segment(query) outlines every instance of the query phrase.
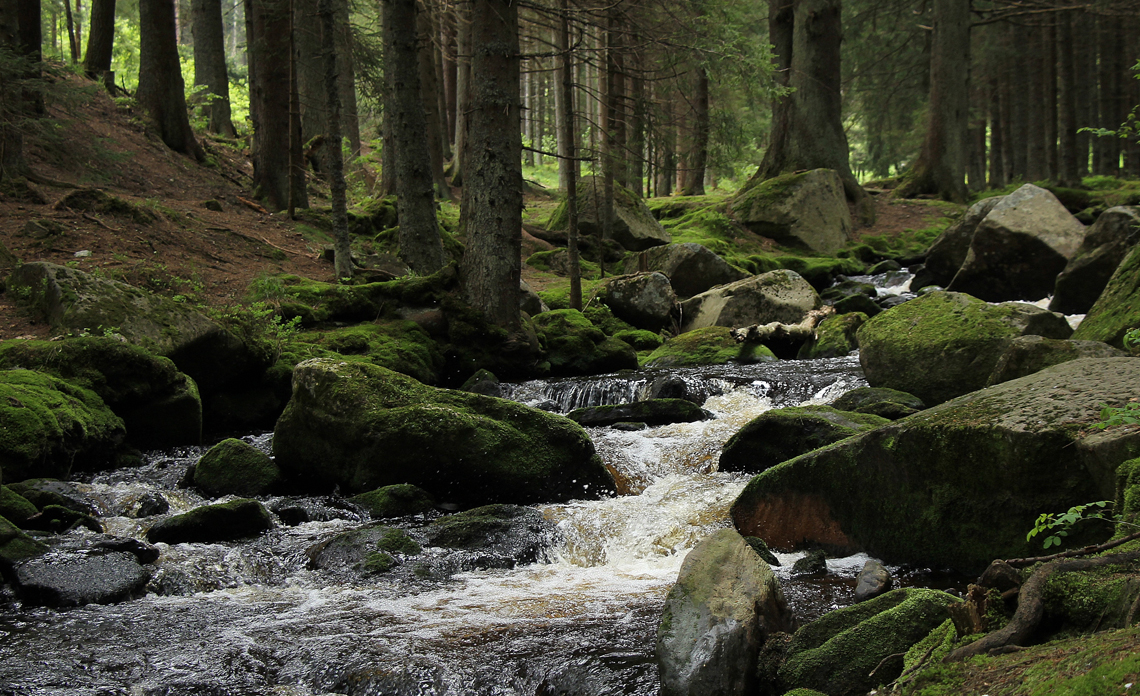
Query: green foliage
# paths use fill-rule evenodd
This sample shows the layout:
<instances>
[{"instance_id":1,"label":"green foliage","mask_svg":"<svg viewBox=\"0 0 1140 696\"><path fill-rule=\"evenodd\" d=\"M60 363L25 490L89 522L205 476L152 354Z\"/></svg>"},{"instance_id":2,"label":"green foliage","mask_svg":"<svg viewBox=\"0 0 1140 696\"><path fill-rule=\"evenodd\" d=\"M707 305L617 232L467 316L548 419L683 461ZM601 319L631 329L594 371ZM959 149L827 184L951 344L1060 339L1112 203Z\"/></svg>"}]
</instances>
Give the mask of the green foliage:
<instances>
[{"instance_id":1,"label":"green foliage","mask_svg":"<svg viewBox=\"0 0 1140 696\"><path fill-rule=\"evenodd\" d=\"M1044 548L1048 549L1054 546L1060 546L1063 537L1067 537L1071 527L1079 522L1093 519L1114 520L1105 508L1110 505L1113 501L1104 500L1071 507L1066 513L1042 513L1037 519L1033 529L1025 535L1027 541L1040 534L1050 531L1054 532L1044 539Z\"/></svg>"},{"instance_id":2,"label":"green foliage","mask_svg":"<svg viewBox=\"0 0 1140 696\"><path fill-rule=\"evenodd\" d=\"M213 310L211 313L214 319L245 339L248 344L260 346L274 363L278 360L289 343L300 330L302 318L298 315L286 320L280 315L277 308L264 301L256 301L246 305L239 305Z\"/></svg>"},{"instance_id":3,"label":"green foliage","mask_svg":"<svg viewBox=\"0 0 1140 696\"><path fill-rule=\"evenodd\" d=\"M1100 415L1101 421L1091 426L1098 429L1104 429L1111 426L1140 424L1140 402L1135 401L1131 401L1120 407L1115 407L1105 404L1101 404L1102 408Z\"/></svg>"}]
</instances>

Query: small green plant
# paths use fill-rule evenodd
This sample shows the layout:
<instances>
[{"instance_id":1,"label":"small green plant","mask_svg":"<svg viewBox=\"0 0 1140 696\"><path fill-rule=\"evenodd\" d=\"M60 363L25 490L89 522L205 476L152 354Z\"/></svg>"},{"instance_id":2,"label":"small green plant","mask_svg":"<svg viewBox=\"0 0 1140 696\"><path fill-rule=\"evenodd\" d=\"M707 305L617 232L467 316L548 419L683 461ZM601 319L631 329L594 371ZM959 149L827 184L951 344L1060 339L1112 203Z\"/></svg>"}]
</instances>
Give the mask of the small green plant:
<instances>
[{"instance_id":1,"label":"small green plant","mask_svg":"<svg viewBox=\"0 0 1140 696\"><path fill-rule=\"evenodd\" d=\"M1121 407L1115 407L1102 403L1100 415L1101 420L1092 426L1098 429L1104 429L1111 426L1130 425L1140 424L1140 402L1132 400Z\"/></svg>"},{"instance_id":2,"label":"small green plant","mask_svg":"<svg viewBox=\"0 0 1140 696\"><path fill-rule=\"evenodd\" d=\"M1053 532L1043 540L1045 549L1060 545L1063 537L1067 536L1070 529L1079 522L1094 519L1101 519L1109 521L1118 521L1121 516L1112 516L1106 508L1111 505L1113 501L1103 500L1071 507L1067 512L1062 514L1052 513L1042 513L1037 519L1033 528L1026 536L1027 541L1032 540L1035 536L1048 532Z\"/></svg>"},{"instance_id":3,"label":"small green plant","mask_svg":"<svg viewBox=\"0 0 1140 696\"><path fill-rule=\"evenodd\" d=\"M288 344L301 328L301 317L297 316L287 320L281 317L274 306L262 301L258 301L245 306L232 307L216 311L215 318L232 330L242 334L251 341L262 344L273 362L277 361Z\"/></svg>"}]
</instances>

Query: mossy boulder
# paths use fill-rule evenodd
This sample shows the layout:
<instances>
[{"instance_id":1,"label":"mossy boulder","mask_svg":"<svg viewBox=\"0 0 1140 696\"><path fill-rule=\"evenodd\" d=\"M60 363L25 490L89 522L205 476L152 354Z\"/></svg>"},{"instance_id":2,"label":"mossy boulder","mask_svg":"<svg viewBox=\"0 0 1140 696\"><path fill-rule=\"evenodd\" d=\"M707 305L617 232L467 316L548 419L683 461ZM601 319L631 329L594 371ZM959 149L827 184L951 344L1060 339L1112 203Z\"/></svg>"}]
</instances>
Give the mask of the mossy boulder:
<instances>
[{"instance_id":1,"label":"mossy boulder","mask_svg":"<svg viewBox=\"0 0 1140 696\"><path fill-rule=\"evenodd\" d=\"M857 257L806 257L785 255L775 257L774 261L781 268L795 272L805 279L818 291L822 291L831 286L838 276L863 274L866 269L866 264Z\"/></svg>"},{"instance_id":2,"label":"mossy boulder","mask_svg":"<svg viewBox=\"0 0 1140 696\"><path fill-rule=\"evenodd\" d=\"M211 496L236 495L245 497L265 494L280 482L280 470L269 456L255 447L241 440L230 438L215 445L201 457L194 468L193 484Z\"/></svg>"},{"instance_id":3,"label":"mossy boulder","mask_svg":"<svg viewBox=\"0 0 1140 696\"><path fill-rule=\"evenodd\" d=\"M72 483L50 478L39 478L9 483L8 487L14 492L33 504L39 511L51 506L70 509L81 513L94 516L100 513L92 501Z\"/></svg>"},{"instance_id":4,"label":"mossy boulder","mask_svg":"<svg viewBox=\"0 0 1140 696\"><path fill-rule=\"evenodd\" d=\"M199 444L202 431L202 405L197 386L191 378L179 371L170 359L156 356L141 348L113 338L91 336L52 341L16 340L0 342L0 369L19 367L47 373L95 392L114 413L124 420L128 443L143 449Z\"/></svg>"},{"instance_id":5,"label":"mossy boulder","mask_svg":"<svg viewBox=\"0 0 1140 696\"><path fill-rule=\"evenodd\" d=\"M723 326L733 328L776 322L794 324L803 320L809 311L819 308L821 300L810 284L794 271L777 270L712 289L691 298L681 304L682 331L687 332L711 326Z\"/></svg>"},{"instance_id":6,"label":"mossy boulder","mask_svg":"<svg viewBox=\"0 0 1140 696\"><path fill-rule=\"evenodd\" d=\"M271 513L259 501L239 498L223 503L201 506L182 514L171 516L158 521L147 530L146 538L149 543L209 543L235 540L258 535L272 528L273 524Z\"/></svg>"},{"instance_id":7,"label":"mossy boulder","mask_svg":"<svg viewBox=\"0 0 1140 696\"><path fill-rule=\"evenodd\" d=\"M474 553L474 557L468 557L464 567L473 568L511 568L516 565L535 562L554 542L557 532L554 523L546 519L539 510L515 505L493 504L438 518L425 529L429 545Z\"/></svg>"},{"instance_id":8,"label":"mossy boulder","mask_svg":"<svg viewBox=\"0 0 1140 696\"><path fill-rule=\"evenodd\" d=\"M616 182L613 187L613 210L614 214L612 238L628 251L641 251L656 246L668 244L672 241L671 236L659 223L641 198ZM580 234L602 238L602 217L599 211L603 210L603 186L601 176L584 176L579 179L577 187L578 221ZM550 230L562 230L568 226L568 212L564 201L552 214L547 226Z\"/></svg>"},{"instance_id":9,"label":"mossy boulder","mask_svg":"<svg viewBox=\"0 0 1140 696\"><path fill-rule=\"evenodd\" d=\"M1140 326L1140 245L1134 245L1117 267L1100 296L1089 310L1086 316L1071 337L1076 340L1089 340L1100 341L1122 349L1125 332Z\"/></svg>"},{"instance_id":10,"label":"mossy boulder","mask_svg":"<svg viewBox=\"0 0 1140 696\"><path fill-rule=\"evenodd\" d=\"M793 637L786 661L779 671L780 679L786 687L815 689L831 696L862 696L881 684L893 682L902 672L902 654L949 618L947 607L960 600L939 590L909 588L895 590L865 602L831 612L798 630ZM883 660L898 655L893 662L883 665Z\"/></svg>"},{"instance_id":11,"label":"mossy boulder","mask_svg":"<svg viewBox=\"0 0 1140 696\"><path fill-rule=\"evenodd\" d=\"M354 496L350 500L366 510L372 518L387 518L408 516L428 512L434 508L435 503L430 494L418 487L410 484L394 484Z\"/></svg>"},{"instance_id":12,"label":"mossy boulder","mask_svg":"<svg viewBox=\"0 0 1140 696\"><path fill-rule=\"evenodd\" d=\"M833 407L841 411L850 411L875 415L892 420L896 420L916 413L926 408L922 400L909 393L887 388L861 387L846 392L833 403Z\"/></svg>"},{"instance_id":13,"label":"mossy boulder","mask_svg":"<svg viewBox=\"0 0 1140 696\"><path fill-rule=\"evenodd\" d=\"M1056 279L1049 310L1067 314L1079 314L1088 312L1105 288L1116 269L1140 237L1140 208L1120 206L1105 211L1088 230L1076 252Z\"/></svg>"},{"instance_id":14,"label":"mossy boulder","mask_svg":"<svg viewBox=\"0 0 1140 696\"><path fill-rule=\"evenodd\" d=\"M24 369L0 370L0 466L6 481L15 482L37 477L66 478L74 470L99 470L112 465L126 434L123 423L95 393L46 374Z\"/></svg>"},{"instance_id":15,"label":"mossy boulder","mask_svg":"<svg viewBox=\"0 0 1140 696\"><path fill-rule=\"evenodd\" d=\"M305 358L338 355L354 360L360 360L411 376L426 384L437 384L441 379L445 364L445 358L440 346L425 329L412 320L391 320L364 323L351 326L318 331L304 332L297 335L289 351L282 356L286 364L293 359L290 369L301 355Z\"/></svg>"},{"instance_id":16,"label":"mossy boulder","mask_svg":"<svg viewBox=\"0 0 1140 696\"><path fill-rule=\"evenodd\" d=\"M1041 336L1022 336L1013 340L999 358L987 381L987 387L996 384L1032 374L1048 367L1079 358L1128 357L1128 353L1098 341L1060 340L1045 338Z\"/></svg>"},{"instance_id":17,"label":"mossy boulder","mask_svg":"<svg viewBox=\"0 0 1140 696\"><path fill-rule=\"evenodd\" d=\"M312 567L331 570L349 570L362 574L370 574L387 572L399 564L407 557L419 555L423 548L403 530L381 525L373 525L340 533L310 548L307 552Z\"/></svg>"},{"instance_id":18,"label":"mossy boulder","mask_svg":"<svg viewBox=\"0 0 1140 696\"><path fill-rule=\"evenodd\" d=\"M570 412L567 417L583 426L607 426L622 422L640 422L652 426L683 422L691 422L711 419L713 415L696 404L683 399L662 398L647 400L631 403L580 408Z\"/></svg>"},{"instance_id":19,"label":"mossy boulder","mask_svg":"<svg viewBox=\"0 0 1140 696\"><path fill-rule=\"evenodd\" d=\"M243 379L265 368L264 357L253 352L236 336L199 312L169 298L161 297L118 281L97 277L81 271L45 262L25 263L12 272L9 284L22 307L35 319L45 321L58 334L110 331L155 354L170 358L179 369L189 375L202 390L208 392L219 390L232 381Z\"/></svg>"},{"instance_id":20,"label":"mossy boulder","mask_svg":"<svg viewBox=\"0 0 1140 696\"><path fill-rule=\"evenodd\" d=\"M728 284L746 278L747 273L731 265L720 256L703 245L691 243L671 244L651 249L644 253L647 267L650 271L658 271L666 275L676 295L687 298L701 293L718 285ZM626 266L626 272L634 272L641 259L632 259Z\"/></svg>"},{"instance_id":21,"label":"mossy boulder","mask_svg":"<svg viewBox=\"0 0 1140 696\"><path fill-rule=\"evenodd\" d=\"M624 330L613 333L613 338L622 341L629 345L637 351L652 351L660 347L666 341L660 334L644 330Z\"/></svg>"},{"instance_id":22,"label":"mossy boulder","mask_svg":"<svg viewBox=\"0 0 1140 696\"><path fill-rule=\"evenodd\" d=\"M1078 359L959 398L775 466L752 479L731 507L732 519L742 534L759 536L778 549L817 545L847 552L862 550L887 562L971 569L983 569L992 559L1032 556L1037 552L1024 537L1038 515L1113 496L1117 465L1140 454L1140 433L1128 428L1089 430L1088 424L1097 420L1102 404L1121 405L1140 391L1140 361L1131 358ZM1076 531L1069 540L1080 544L1108 531L1090 528L1084 535Z\"/></svg>"},{"instance_id":23,"label":"mossy boulder","mask_svg":"<svg viewBox=\"0 0 1140 696\"><path fill-rule=\"evenodd\" d=\"M750 693L755 685L755 668L761 647L769 635L790 628L792 620L778 581L769 567L734 529L721 529L705 538L686 556L675 584L666 598L664 611L658 627L656 657L660 672L662 696L729 696Z\"/></svg>"},{"instance_id":24,"label":"mossy boulder","mask_svg":"<svg viewBox=\"0 0 1140 696\"><path fill-rule=\"evenodd\" d=\"M676 303L676 296L668 278L660 272L652 272L621 276L617 276L606 280L598 293L598 299L609 307L615 316L633 327L656 332L666 327L670 322Z\"/></svg>"},{"instance_id":25,"label":"mossy boulder","mask_svg":"<svg viewBox=\"0 0 1140 696\"><path fill-rule=\"evenodd\" d=\"M789 459L887 423L887 419L875 415L845 412L829 406L813 405L770 410L753 419L733 435L723 446L719 462L719 471L758 473Z\"/></svg>"},{"instance_id":26,"label":"mossy boulder","mask_svg":"<svg viewBox=\"0 0 1140 696\"><path fill-rule=\"evenodd\" d=\"M0 515L0 569L8 570L17 562L44 554L48 549L47 545L29 536L6 518Z\"/></svg>"},{"instance_id":27,"label":"mossy boulder","mask_svg":"<svg viewBox=\"0 0 1140 696\"><path fill-rule=\"evenodd\" d=\"M1073 332L1063 317L1031 305L1014 302L992 305L965 294L935 291L886 311L865 323L857 332L862 367L870 386L891 388L913 394L928 404L936 404L983 387L1001 355L1016 336L1041 335L1048 338L1067 339Z\"/></svg>"},{"instance_id":28,"label":"mossy boulder","mask_svg":"<svg viewBox=\"0 0 1140 696\"><path fill-rule=\"evenodd\" d=\"M23 523L38 512L35 505L8 487L0 485L0 516L18 525Z\"/></svg>"},{"instance_id":29,"label":"mossy boulder","mask_svg":"<svg viewBox=\"0 0 1140 696\"><path fill-rule=\"evenodd\" d=\"M777 360L776 356L766 347L757 343L741 343L736 341L728 327L713 326L684 333L668 340L648 356L645 363L645 367L676 367L723 364L733 362L747 364Z\"/></svg>"},{"instance_id":30,"label":"mossy boulder","mask_svg":"<svg viewBox=\"0 0 1140 696\"><path fill-rule=\"evenodd\" d=\"M805 172L793 173L762 181L752 179L728 202L731 215L751 231L786 245L799 247L821 253L833 253L847 244L854 228L844 191L843 182L835 170L818 169Z\"/></svg>"},{"instance_id":31,"label":"mossy boulder","mask_svg":"<svg viewBox=\"0 0 1140 696\"><path fill-rule=\"evenodd\" d=\"M1140 459L1130 459L1119 466L1116 473L1116 494L1114 500L1114 513L1122 516L1121 521L1130 524L1137 524L1140 519ZM1121 530L1127 530L1131 528L1126 525L1120 525Z\"/></svg>"},{"instance_id":32,"label":"mossy boulder","mask_svg":"<svg viewBox=\"0 0 1140 696\"><path fill-rule=\"evenodd\" d=\"M551 375L564 376L605 373L625 369L636 369L638 364L636 352L625 342L609 337L596 327L579 310L565 309L546 312L534 318L535 329L545 349L545 356Z\"/></svg>"},{"instance_id":33,"label":"mossy boulder","mask_svg":"<svg viewBox=\"0 0 1140 696\"><path fill-rule=\"evenodd\" d=\"M1140 560L1103 567L1096 570L1053 574L1046 582L1042 591L1043 617L1039 632L1040 637L1050 636L1083 635L1104 630L1125 628L1137 622L1137 607L1140 600Z\"/></svg>"},{"instance_id":34,"label":"mossy boulder","mask_svg":"<svg viewBox=\"0 0 1140 696\"><path fill-rule=\"evenodd\" d=\"M274 447L277 463L293 485L358 492L398 483L409 483L423 488L441 500L467 505L495 502L537 503L601 496L614 490L613 481L582 428L568 419L504 400L464 392L431 388L403 375L373 365L318 359L302 363L294 370L293 395L275 430Z\"/></svg>"},{"instance_id":35,"label":"mossy boulder","mask_svg":"<svg viewBox=\"0 0 1140 696\"><path fill-rule=\"evenodd\" d=\"M815 338L804 343L797 355L798 359L811 359L841 357L858 348L857 331L869 319L868 315L858 312L854 312L827 317L816 327Z\"/></svg>"}]
</instances>

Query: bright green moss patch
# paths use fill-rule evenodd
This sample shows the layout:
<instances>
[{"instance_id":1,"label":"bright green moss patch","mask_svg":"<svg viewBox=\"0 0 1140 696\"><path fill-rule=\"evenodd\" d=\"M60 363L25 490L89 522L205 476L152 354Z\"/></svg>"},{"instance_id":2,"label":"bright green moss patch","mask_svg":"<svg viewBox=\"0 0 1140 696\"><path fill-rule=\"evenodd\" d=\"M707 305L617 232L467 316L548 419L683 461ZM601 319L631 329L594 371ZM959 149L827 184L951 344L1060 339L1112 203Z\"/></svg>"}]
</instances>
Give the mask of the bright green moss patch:
<instances>
[{"instance_id":1,"label":"bright green moss patch","mask_svg":"<svg viewBox=\"0 0 1140 696\"><path fill-rule=\"evenodd\" d=\"M764 345L736 342L731 335L731 329L727 327L714 326L700 329L681 334L667 341L649 355L645 362L646 367L684 366L722 364L730 362L752 363L777 360L776 356Z\"/></svg>"},{"instance_id":2,"label":"bright green moss patch","mask_svg":"<svg viewBox=\"0 0 1140 696\"><path fill-rule=\"evenodd\" d=\"M434 501L428 493L419 487L408 484L394 484L354 496L350 501L366 509L373 518L399 517L426 512L434 509Z\"/></svg>"},{"instance_id":3,"label":"bright green moss patch","mask_svg":"<svg viewBox=\"0 0 1140 696\"><path fill-rule=\"evenodd\" d=\"M0 486L0 516L19 524L38 512L36 506L26 499L6 486Z\"/></svg>"},{"instance_id":4,"label":"bright green moss patch","mask_svg":"<svg viewBox=\"0 0 1140 696\"><path fill-rule=\"evenodd\" d=\"M1135 246L1117 268L1102 293L1071 337L1075 340L1092 340L1101 341L1122 349L1124 333L1133 328L1140 327L1140 246Z\"/></svg>"},{"instance_id":5,"label":"bright green moss patch","mask_svg":"<svg viewBox=\"0 0 1140 696\"><path fill-rule=\"evenodd\" d=\"M222 441L210 449L196 464L193 477L195 485L212 495L232 494L242 496L262 495L280 482L280 471L268 455L243 441L231 438Z\"/></svg>"},{"instance_id":6,"label":"bright green moss patch","mask_svg":"<svg viewBox=\"0 0 1140 696\"><path fill-rule=\"evenodd\" d=\"M439 381L445 361L439 345L415 322L408 320L391 320L322 331L302 332L295 337L287 357L294 364L304 359L334 354L351 359L364 361L414 377L424 383L433 384Z\"/></svg>"},{"instance_id":7,"label":"bright green moss patch","mask_svg":"<svg viewBox=\"0 0 1140 696\"><path fill-rule=\"evenodd\" d=\"M546 353L550 374L559 375L597 374L625 369L634 369L638 366L636 353L627 343L608 337L580 312L572 309L546 311L534 317L534 326Z\"/></svg>"},{"instance_id":8,"label":"bright green moss patch","mask_svg":"<svg viewBox=\"0 0 1140 696\"><path fill-rule=\"evenodd\" d=\"M47 551L48 547L44 544L27 535L7 519L0 515L0 565L9 566L18 561L41 555Z\"/></svg>"},{"instance_id":9,"label":"bright green moss patch","mask_svg":"<svg viewBox=\"0 0 1140 696\"><path fill-rule=\"evenodd\" d=\"M612 336L616 339L626 343L638 351L652 351L659 347L664 343L664 339L661 335L645 330L632 329L634 330L623 330L615 332Z\"/></svg>"},{"instance_id":10,"label":"bright green moss patch","mask_svg":"<svg viewBox=\"0 0 1140 696\"><path fill-rule=\"evenodd\" d=\"M402 529L391 528L386 530L376 544L378 550L389 553L397 553L407 555L418 555L422 550L421 546Z\"/></svg>"}]
</instances>

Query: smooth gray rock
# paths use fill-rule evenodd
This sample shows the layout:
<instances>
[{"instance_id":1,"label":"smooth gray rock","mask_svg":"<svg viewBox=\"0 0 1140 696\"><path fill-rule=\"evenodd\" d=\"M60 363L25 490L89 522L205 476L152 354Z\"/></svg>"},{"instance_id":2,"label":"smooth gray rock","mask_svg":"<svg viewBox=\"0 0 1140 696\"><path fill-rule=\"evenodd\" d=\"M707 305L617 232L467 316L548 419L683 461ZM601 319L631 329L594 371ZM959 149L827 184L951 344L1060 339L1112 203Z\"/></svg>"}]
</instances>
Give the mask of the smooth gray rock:
<instances>
[{"instance_id":1,"label":"smooth gray rock","mask_svg":"<svg viewBox=\"0 0 1140 696\"><path fill-rule=\"evenodd\" d=\"M613 277L605 282L604 289L598 295L615 316L636 328L657 332L669 324L676 304L676 296L668 278L660 272L653 272Z\"/></svg>"},{"instance_id":2,"label":"smooth gray rock","mask_svg":"<svg viewBox=\"0 0 1140 696\"><path fill-rule=\"evenodd\" d=\"M924 270L925 282L918 286L911 284L913 290L932 285L947 286L954 278L966 257L975 231L981 222L1004 197L999 196L984 199L972 205L962 218L941 233L928 250Z\"/></svg>"},{"instance_id":3,"label":"smooth gray rock","mask_svg":"<svg viewBox=\"0 0 1140 696\"><path fill-rule=\"evenodd\" d=\"M713 326L724 326L734 328L774 322L796 324L803 320L809 311L819 308L821 301L814 288L796 272L780 269L715 288L695 296L682 303L682 332Z\"/></svg>"},{"instance_id":4,"label":"smooth gray rock","mask_svg":"<svg viewBox=\"0 0 1140 696\"><path fill-rule=\"evenodd\" d=\"M782 244L792 245L827 254L835 252L847 243L854 228L842 181L837 172L827 169L817 169L806 172L787 174L762 182L750 181L730 201L729 210L736 219L754 233L773 239Z\"/></svg>"},{"instance_id":5,"label":"smooth gray rock","mask_svg":"<svg viewBox=\"0 0 1140 696\"><path fill-rule=\"evenodd\" d=\"M41 556L20 562L14 567L14 583L23 601L28 604L61 607L116 603L140 595L153 574L153 568L144 566L134 554L124 551L109 551L86 553L76 551L54 550Z\"/></svg>"},{"instance_id":6,"label":"smooth gray rock","mask_svg":"<svg viewBox=\"0 0 1140 696\"><path fill-rule=\"evenodd\" d=\"M731 265L720 256L700 244L692 243L680 243L653 248L644 253L649 270L662 272L667 276L677 296L684 298L693 296L717 286L731 283L746 278L749 274ZM637 260L630 262L636 264Z\"/></svg>"},{"instance_id":7,"label":"smooth gray rock","mask_svg":"<svg viewBox=\"0 0 1140 696\"><path fill-rule=\"evenodd\" d=\"M986 386L990 386L1029 375L1051 366L1079 358L1096 358L1129 357L1128 353L1098 341L1062 340L1051 339L1032 335L1015 338L1001 355L989 377Z\"/></svg>"},{"instance_id":8,"label":"smooth gray rock","mask_svg":"<svg viewBox=\"0 0 1140 696\"><path fill-rule=\"evenodd\" d=\"M890 590L893 584L893 578L888 570L878 561L872 559L867 561L856 578L855 601L862 602L880 595Z\"/></svg>"}]
</instances>

